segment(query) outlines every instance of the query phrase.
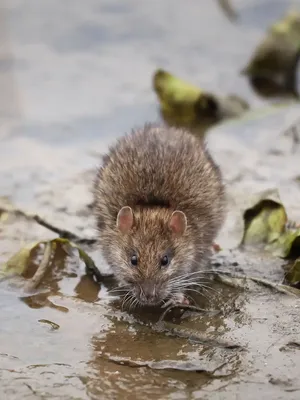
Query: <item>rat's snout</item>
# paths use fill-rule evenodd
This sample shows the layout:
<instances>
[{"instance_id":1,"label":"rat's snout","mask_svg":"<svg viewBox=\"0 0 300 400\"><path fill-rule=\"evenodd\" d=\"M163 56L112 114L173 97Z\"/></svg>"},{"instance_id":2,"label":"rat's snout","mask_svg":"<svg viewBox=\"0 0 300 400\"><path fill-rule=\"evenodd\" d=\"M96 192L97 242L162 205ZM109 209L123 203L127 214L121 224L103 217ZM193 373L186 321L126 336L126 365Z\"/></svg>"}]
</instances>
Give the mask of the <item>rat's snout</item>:
<instances>
[{"instance_id":1,"label":"rat's snout","mask_svg":"<svg viewBox=\"0 0 300 400\"><path fill-rule=\"evenodd\" d=\"M156 285L151 282L145 282L139 285L139 296L141 303L148 304L157 304L159 301L157 294Z\"/></svg>"}]
</instances>

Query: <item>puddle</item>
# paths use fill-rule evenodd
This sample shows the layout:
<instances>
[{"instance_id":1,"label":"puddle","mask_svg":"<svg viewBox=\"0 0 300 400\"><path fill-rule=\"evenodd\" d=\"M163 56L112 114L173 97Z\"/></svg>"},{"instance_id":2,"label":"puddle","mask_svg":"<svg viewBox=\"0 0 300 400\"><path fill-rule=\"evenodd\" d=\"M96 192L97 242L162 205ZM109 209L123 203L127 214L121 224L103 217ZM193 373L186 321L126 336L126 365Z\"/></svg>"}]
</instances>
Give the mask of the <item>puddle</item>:
<instances>
[{"instance_id":1,"label":"puddle","mask_svg":"<svg viewBox=\"0 0 300 400\"><path fill-rule=\"evenodd\" d=\"M255 105L263 103L237 73L261 37L271 18L262 18L262 11L271 9L276 15L285 9L286 1L236 1L245 24L241 27L229 23L214 2L199 0L176 4L172 1L144 3L134 0L126 0L121 6L116 0L104 1L89 0L84 4L78 0L72 2L44 1L6 0L1 10L1 34L4 39L0 52L0 84L4 88L0 97L0 155L1 161L0 196L7 196L18 208L37 213L55 225L85 237L95 236L94 221L88 209L93 175L99 156L116 137L145 121L158 119L156 100L151 88L151 76L157 66L164 68L222 95L233 91ZM152 329L160 313L128 313L111 297L109 283L97 284L85 275L84 266L74 256L64 262L65 269L59 267L62 259L58 253L55 272L46 278L38 292L25 295L8 281L0 282L0 397L10 399L171 399L298 399L300 390L300 300L253 284L247 292L216 283L199 301L199 305L223 311L220 315L212 316L194 314L171 318L166 322L167 332ZM241 223L239 210L248 194L273 187L277 187L291 219L300 221L299 149L290 137L282 135L283 130L299 116L299 106L291 106L251 120L215 127L209 134L209 146L224 172L229 192L229 217L218 240L225 250L213 259L214 266L263 277L276 282L283 276L281 260L250 253L244 254L232 249L239 242ZM0 225L0 263L4 262L24 244L54 238L53 234L35 223L19 218L12 218ZM98 252L94 250L91 254L100 270L108 272ZM231 348L213 345L201 338L240 346ZM184 334L171 336L171 328ZM224 38L220 47L219 34Z\"/></svg>"}]
</instances>

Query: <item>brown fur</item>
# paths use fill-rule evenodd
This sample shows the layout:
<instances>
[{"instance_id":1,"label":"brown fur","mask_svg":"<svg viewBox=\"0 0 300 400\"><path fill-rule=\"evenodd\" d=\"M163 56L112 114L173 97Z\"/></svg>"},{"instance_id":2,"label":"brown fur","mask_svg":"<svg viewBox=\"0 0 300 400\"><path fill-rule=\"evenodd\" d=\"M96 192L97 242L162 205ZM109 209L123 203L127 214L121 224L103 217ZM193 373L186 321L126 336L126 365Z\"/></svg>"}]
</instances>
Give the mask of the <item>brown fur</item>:
<instances>
[{"instance_id":1,"label":"brown fur","mask_svg":"<svg viewBox=\"0 0 300 400\"><path fill-rule=\"evenodd\" d=\"M222 224L225 211L225 196L221 173L209 154L204 144L192 135L183 129L147 125L142 129L133 131L118 140L105 157L103 165L99 168L94 187L94 202L101 249L105 258L113 270L120 284L126 284L140 300L140 293L146 290L149 285L155 289L157 303L179 291L179 289L171 286L170 280L196 270L200 270L205 266L210 247ZM116 222L118 213L123 206L130 206L134 214L134 224L129 234L122 234L117 228ZM179 210L185 213L187 220L187 229L181 237L174 237L168 225L173 210ZM166 252L171 258L171 264L165 268L160 266L159 260ZM138 254L139 264L135 267L129 262L134 250Z\"/></svg>"}]
</instances>

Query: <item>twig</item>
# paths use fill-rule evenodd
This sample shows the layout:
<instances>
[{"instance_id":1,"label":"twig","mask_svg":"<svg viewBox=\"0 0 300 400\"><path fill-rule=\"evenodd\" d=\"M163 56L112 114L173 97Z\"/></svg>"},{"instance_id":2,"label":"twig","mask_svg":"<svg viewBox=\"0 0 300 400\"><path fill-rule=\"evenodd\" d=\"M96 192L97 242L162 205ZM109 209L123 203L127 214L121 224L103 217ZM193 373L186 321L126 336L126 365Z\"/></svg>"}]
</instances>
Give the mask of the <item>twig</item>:
<instances>
[{"instance_id":1,"label":"twig","mask_svg":"<svg viewBox=\"0 0 300 400\"><path fill-rule=\"evenodd\" d=\"M300 297L300 290L292 288L293 287L286 286L282 284L277 284L264 279L259 278L255 277L233 274L229 272L216 271L215 276L215 277L219 278L222 283L228 284L228 282L223 280L221 275L229 276L230 278L234 279L238 279L246 281L251 281L255 283L269 288L281 293L286 294L292 295L296 297Z\"/></svg>"},{"instance_id":2,"label":"twig","mask_svg":"<svg viewBox=\"0 0 300 400\"><path fill-rule=\"evenodd\" d=\"M43 323L50 325L52 330L58 330L60 327L61 326L52 321L44 319L39 319L38 322Z\"/></svg>"},{"instance_id":3,"label":"twig","mask_svg":"<svg viewBox=\"0 0 300 400\"><path fill-rule=\"evenodd\" d=\"M219 379L230 376L232 374L225 374L215 375L215 371L216 372L221 369L228 364L228 360L215 368L214 370L210 371L204 368L197 364L193 364L192 362L183 362L180 360L172 360L150 361L142 361L138 360L136 361L129 358L112 356L108 356L107 359L112 362L118 365L125 366L132 368L147 368L155 370L162 370L169 371L167 370L201 373L206 374L210 377L215 379Z\"/></svg>"},{"instance_id":4,"label":"twig","mask_svg":"<svg viewBox=\"0 0 300 400\"><path fill-rule=\"evenodd\" d=\"M0 206L0 212L3 213L12 214L18 216L24 217L28 220L32 220L36 222L40 225L53 232L59 235L59 237L72 241L77 244L90 246L94 245L98 240L94 238L82 238L75 234L67 230L61 229L49 223L42 218L36 214L31 214L19 209L12 207L6 207Z\"/></svg>"}]
</instances>

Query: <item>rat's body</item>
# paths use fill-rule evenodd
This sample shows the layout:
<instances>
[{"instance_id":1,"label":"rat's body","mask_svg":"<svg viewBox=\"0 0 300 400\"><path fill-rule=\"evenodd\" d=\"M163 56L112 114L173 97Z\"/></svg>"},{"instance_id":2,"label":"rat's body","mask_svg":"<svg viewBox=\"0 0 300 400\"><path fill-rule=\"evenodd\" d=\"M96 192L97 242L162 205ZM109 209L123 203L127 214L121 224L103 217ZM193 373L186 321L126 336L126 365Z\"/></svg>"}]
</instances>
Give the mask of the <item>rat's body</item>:
<instances>
[{"instance_id":1,"label":"rat's body","mask_svg":"<svg viewBox=\"0 0 300 400\"><path fill-rule=\"evenodd\" d=\"M99 170L95 181L94 200L100 244L104 257L112 269L119 284L125 287L132 296L132 300L142 304L155 305L169 299L177 299L187 287L201 277L200 273L205 267L212 243L222 224L225 210L225 196L220 169L215 165L204 144L185 130L166 127L155 127L148 125L120 138L105 157L103 164Z\"/></svg>"}]
</instances>

